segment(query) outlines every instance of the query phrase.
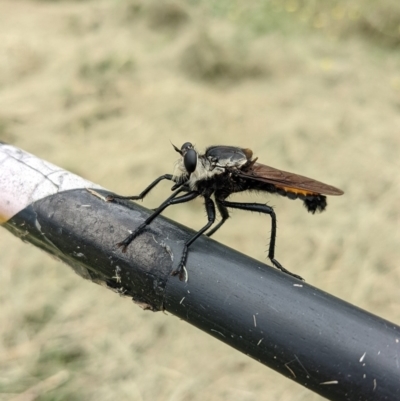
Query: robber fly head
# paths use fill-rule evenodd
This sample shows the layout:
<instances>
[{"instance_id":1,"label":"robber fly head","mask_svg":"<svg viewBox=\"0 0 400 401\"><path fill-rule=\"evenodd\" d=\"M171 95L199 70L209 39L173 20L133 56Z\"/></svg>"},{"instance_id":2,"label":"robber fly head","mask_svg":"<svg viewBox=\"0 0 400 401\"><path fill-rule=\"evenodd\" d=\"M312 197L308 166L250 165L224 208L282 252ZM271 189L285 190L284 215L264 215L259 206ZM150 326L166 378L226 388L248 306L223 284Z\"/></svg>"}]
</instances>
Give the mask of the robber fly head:
<instances>
[{"instance_id":1,"label":"robber fly head","mask_svg":"<svg viewBox=\"0 0 400 401\"><path fill-rule=\"evenodd\" d=\"M203 154L199 154L190 142L187 142L182 145L180 149L173 145L174 148L181 156L176 165L176 173L174 173L174 181L180 184L185 182L192 190L196 190L198 182L204 179L208 179L216 173L211 167L211 161Z\"/></svg>"},{"instance_id":2,"label":"robber fly head","mask_svg":"<svg viewBox=\"0 0 400 401\"><path fill-rule=\"evenodd\" d=\"M178 149L174 144L173 146L176 152L177 151L182 157L183 165L181 164L180 169L183 170L182 167L185 169L187 174L189 175L195 171L197 166L198 155L192 144L188 142L187 142L182 145L181 149Z\"/></svg>"}]
</instances>

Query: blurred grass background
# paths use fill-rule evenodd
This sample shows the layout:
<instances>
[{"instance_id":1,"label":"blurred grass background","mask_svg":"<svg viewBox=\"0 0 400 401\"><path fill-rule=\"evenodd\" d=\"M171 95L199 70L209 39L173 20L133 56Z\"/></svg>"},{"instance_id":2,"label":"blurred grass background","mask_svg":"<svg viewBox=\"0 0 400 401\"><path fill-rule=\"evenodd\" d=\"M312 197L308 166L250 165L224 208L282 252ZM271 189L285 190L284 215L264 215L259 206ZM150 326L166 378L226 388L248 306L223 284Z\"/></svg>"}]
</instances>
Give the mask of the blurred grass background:
<instances>
[{"instance_id":1,"label":"blurred grass background","mask_svg":"<svg viewBox=\"0 0 400 401\"><path fill-rule=\"evenodd\" d=\"M212 144L229 144L253 148L261 163L309 176L344 189L344 197L330 198L327 212L314 216L307 214L301 204L282 198L257 195L255 200L275 206L279 224L277 250L278 259L292 271L306 278L307 282L396 323L400 324L400 178L400 3L395 0L374 1L336 0L329 2L315 0L259 1L194 0L186 1L104 0L93 1L1 0L0 13L0 138L121 194L136 194L155 177L172 171L176 157L169 140L178 146L189 140L201 150ZM2 230L0 234L0 400L183 400L321 400L317 396L171 316L144 312L128 300L79 278L70 269ZM215 239L265 262L270 221L248 213L236 211ZM168 210L167 215L196 229L204 224L203 205L200 201ZM161 185L143 204L153 208L169 194L169 185Z\"/></svg>"}]
</instances>

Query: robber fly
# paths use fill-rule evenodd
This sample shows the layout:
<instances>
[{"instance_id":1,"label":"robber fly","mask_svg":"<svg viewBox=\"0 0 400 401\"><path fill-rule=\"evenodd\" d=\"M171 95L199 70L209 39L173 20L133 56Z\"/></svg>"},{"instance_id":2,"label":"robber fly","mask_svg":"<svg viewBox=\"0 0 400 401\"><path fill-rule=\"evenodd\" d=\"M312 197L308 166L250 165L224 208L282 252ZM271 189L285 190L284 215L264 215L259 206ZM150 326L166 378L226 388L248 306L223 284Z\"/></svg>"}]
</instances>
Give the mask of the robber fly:
<instances>
[{"instance_id":1,"label":"robber fly","mask_svg":"<svg viewBox=\"0 0 400 401\"><path fill-rule=\"evenodd\" d=\"M125 196L111 195L106 200L121 199L142 200L159 182L166 179L174 182L172 188L173 194L162 203L138 228L122 241L117 244L125 252L128 246L143 230L155 218L165 209L169 206L190 201L200 196L204 198L208 220L207 224L185 243L179 265L171 274L176 275L183 279L189 246L200 236L205 233L209 236L213 235L225 222L229 217L228 209L238 209L258 212L270 215L272 224L268 256L274 266L281 271L301 280L301 277L286 270L275 258L276 222L276 216L273 208L265 204L257 203L232 202L226 200L231 194L246 191L263 191L287 197L291 199L301 199L309 213L322 212L327 206L326 195L342 195L343 191L337 188L303 176L283 171L258 163L251 150L230 146L212 146L206 149L205 153L201 154L196 151L191 143L187 142L179 149L173 144L174 149L182 156L177 163L178 174L166 174L159 177L146 188L138 196ZM215 203L221 216L221 220L214 228L210 229L216 218ZM186 193L178 196L182 192Z\"/></svg>"}]
</instances>

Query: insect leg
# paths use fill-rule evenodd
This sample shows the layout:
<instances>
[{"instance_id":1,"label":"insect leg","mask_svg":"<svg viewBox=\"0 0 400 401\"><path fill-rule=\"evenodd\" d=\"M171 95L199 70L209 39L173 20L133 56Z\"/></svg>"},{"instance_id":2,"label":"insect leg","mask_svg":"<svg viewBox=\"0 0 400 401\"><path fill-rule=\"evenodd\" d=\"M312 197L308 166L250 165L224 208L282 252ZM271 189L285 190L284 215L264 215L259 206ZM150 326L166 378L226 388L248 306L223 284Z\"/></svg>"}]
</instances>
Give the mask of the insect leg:
<instances>
[{"instance_id":1,"label":"insect leg","mask_svg":"<svg viewBox=\"0 0 400 401\"><path fill-rule=\"evenodd\" d=\"M230 216L229 217L229 213L227 209L224 205L223 206L217 198L216 200L216 204L219 211L221 215L222 219L217 225L206 234L209 237L211 237L225 222Z\"/></svg>"},{"instance_id":2,"label":"insect leg","mask_svg":"<svg viewBox=\"0 0 400 401\"><path fill-rule=\"evenodd\" d=\"M121 199L138 200L142 200L159 182L165 179L173 181L173 175L169 174L166 174L159 177L155 180L138 195L136 196L131 196L111 195L107 196L106 201L111 201L115 199Z\"/></svg>"},{"instance_id":3,"label":"insect leg","mask_svg":"<svg viewBox=\"0 0 400 401\"><path fill-rule=\"evenodd\" d=\"M175 184L171 189L172 190L177 189L174 192L174 193L163 202L159 207L160 207L166 203L170 200L176 197L179 193L184 192L191 192L190 188L187 186L183 184L177 185L179 184ZM155 209L150 209L154 211L155 211L159 208L153 208Z\"/></svg>"},{"instance_id":4,"label":"insect leg","mask_svg":"<svg viewBox=\"0 0 400 401\"><path fill-rule=\"evenodd\" d=\"M158 208L152 209L151 210L155 211L159 208L163 206L164 204L169 202L170 200L175 198L178 194L185 191L186 192L190 192L190 190L189 189L185 187L180 187L182 188L179 188L172 193Z\"/></svg>"},{"instance_id":5,"label":"insect leg","mask_svg":"<svg viewBox=\"0 0 400 401\"><path fill-rule=\"evenodd\" d=\"M178 274L181 281L183 278L184 270L187 258L189 246L200 236L209 229L211 225L215 222L215 214L216 216L214 201L209 197L205 197L205 206L207 214L208 220L207 224L202 228L191 238L185 243L184 248L182 254L181 260L178 266L175 270L170 273L174 276Z\"/></svg>"},{"instance_id":6,"label":"insect leg","mask_svg":"<svg viewBox=\"0 0 400 401\"><path fill-rule=\"evenodd\" d=\"M273 208L269 206L264 204L254 203L249 203L231 202L223 200L220 200L221 204L225 206L230 208L234 208L244 210L253 211L271 215L271 236L269 245L268 256L274 266L283 272L288 274L298 279L303 280L301 277L291 272L286 269L274 258L275 250L276 232L277 228L276 219L276 215Z\"/></svg>"},{"instance_id":7,"label":"insect leg","mask_svg":"<svg viewBox=\"0 0 400 401\"><path fill-rule=\"evenodd\" d=\"M165 209L169 206L172 205L187 202L194 199L199 196L199 192L193 191L179 197L173 198L174 194L176 197L177 193L174 193L168 200L164 202L132 233L122 241L117 244L117 246L122 248L122 252L126 252L128 246L144 228L148 225Z\"/></svg>"}]
</instances>

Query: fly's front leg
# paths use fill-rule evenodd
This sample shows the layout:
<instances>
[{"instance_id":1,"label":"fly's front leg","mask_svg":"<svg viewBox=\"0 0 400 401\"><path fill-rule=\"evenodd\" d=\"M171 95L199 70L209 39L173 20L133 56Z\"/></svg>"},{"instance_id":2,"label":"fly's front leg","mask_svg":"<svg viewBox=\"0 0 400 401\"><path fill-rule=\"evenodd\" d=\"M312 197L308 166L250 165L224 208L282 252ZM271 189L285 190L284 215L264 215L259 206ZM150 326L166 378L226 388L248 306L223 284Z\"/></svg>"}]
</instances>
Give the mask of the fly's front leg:
<instances>
[{"instance_id":1,"label":"fly's front leg","mask_svg":"<svg viewBox=\"0 0 400 401\"><path fill-rule=\"evenodd\" d=\"M181 188L178 189L171 194L158 208L152 209L150 210L155 211L159 208L160 207L161 207L165 204L167 204L170 200L175 198L178 194L185 191L185 189L181 187ZM189 192L191 191L187 191L185 192Z\"/></svg>"},{"instance_id":2,"label":"fly's front leg","mask_svg":"<svg viewBox=\"0 0 400 401\"><path fill-rule=\"evenodd\" d=\"M117 244L118 247L122 248L122 252L126 252L128 246L140 233L144 228L148 225L165 209L169 206L190 201L194 199L199 196L199 192L193 191L181 196L173 198L171 197L166 201L161 204L138 228L122 241ZM175 192L172 196L177 195Z\"/></svg>"},{"instance_id":3,"label":"fly's front leg","mask_svg":"<svg viewBox=\"0 0 400 401\"><path fill-rule=\"evenodd\" d=\"M109 195L106 199L108 201L112 201L115 199L139 200L142 200L159 182L166 179L172 181L174 176L170 174L166 174L159 177L155 180L138 195L134 196Z\"/></svg>"},{"instance_id":4,"label":"fly's front leg","mask_svg":"<svg viewBox=\"0 0 400 401\"><path fill-rule=\"evenodd\" d=\"M184 279L185 269L189 246L200 236L208 230L215 221L215 207L214 203L210 197L206 197L205 200L205 206L207 214L208 219L208 223L201 229L191 238L185 243L184 248L182 254L181 260L177 268L170 274L174 276L179 274L180 281Z\"/></svg>"},{"instance_id":5,"label":"fly's front leg","mask_svg":"<svg viewBox=\"0 0 400 401\"><path fill-rule=\"evenodd\" d=\"M296 278L305 281L302 277L292 273L283 267L275 258L275 246L277 226L276 221L276 215L273 208L269 206L264 204L254 203L249 203L231 202L223 200L218 200L221 204L229 208L234 208L243 210L252 211L263 213L271 216L271 236L269 246L268 256L274 266L283 272L292 276Z\"/></svg>"},{"instance_id":6,"label":"fly's front leg","mask_svg":"<svg viewBox=\"0 0 400 401\"><path fill-rule=\"evenodd\" d=\"M173 194L164 201L160 206L161 206L165 203L170 202L168 201L176 197L179 193L184 192L191 192L190 188L184 184L180 184L180 185L175 184L171 189L172 190L177 189L175 190L173 193ZM152 209L153 211L157 210L157 207L156 209Z\"/></svg>"}]
</instances>

